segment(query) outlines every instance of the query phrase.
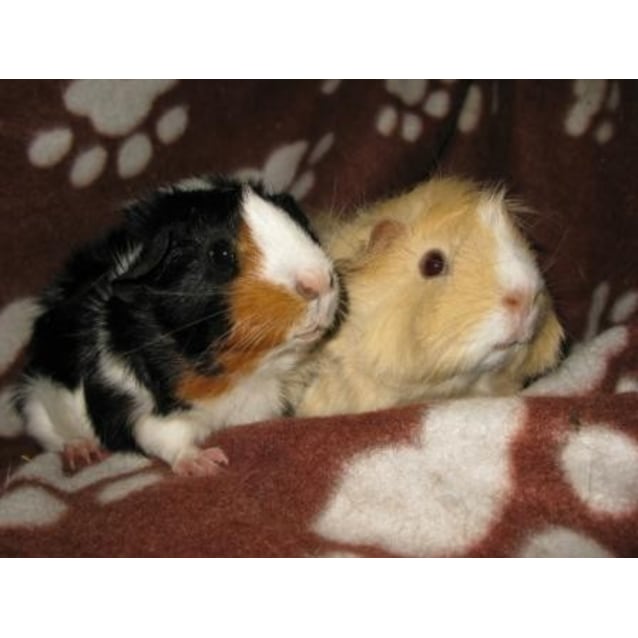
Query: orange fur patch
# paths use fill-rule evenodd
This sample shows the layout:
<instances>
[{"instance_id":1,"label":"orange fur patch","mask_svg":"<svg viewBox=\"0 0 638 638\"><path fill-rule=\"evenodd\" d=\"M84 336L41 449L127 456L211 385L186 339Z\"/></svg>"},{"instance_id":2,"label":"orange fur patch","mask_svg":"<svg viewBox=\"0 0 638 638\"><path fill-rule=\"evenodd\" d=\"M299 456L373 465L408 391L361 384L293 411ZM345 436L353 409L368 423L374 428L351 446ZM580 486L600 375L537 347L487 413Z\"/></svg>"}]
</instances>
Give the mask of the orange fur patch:
<instances>
[{"instance_id":1,"label":"orange fur patch","mask_svg":"<svg viewBox=\"0 0 638 638\"><path fill-rule=\"evenodd\" d=\"M241 273L232 284L229 294L232 331L222 344L216 359L222 367L222 373L212 376L200 374L191 369L187 370L178 384L177 395L184 400L193 401L213 398L227 391L242 377L253 371L266 354L285 342L291 328L301 320L307 306L301 298L280 285L270 283L260 278L262 257L247 225L242 221L238 235L238 256Z\"/></svg>"}]
</instances>

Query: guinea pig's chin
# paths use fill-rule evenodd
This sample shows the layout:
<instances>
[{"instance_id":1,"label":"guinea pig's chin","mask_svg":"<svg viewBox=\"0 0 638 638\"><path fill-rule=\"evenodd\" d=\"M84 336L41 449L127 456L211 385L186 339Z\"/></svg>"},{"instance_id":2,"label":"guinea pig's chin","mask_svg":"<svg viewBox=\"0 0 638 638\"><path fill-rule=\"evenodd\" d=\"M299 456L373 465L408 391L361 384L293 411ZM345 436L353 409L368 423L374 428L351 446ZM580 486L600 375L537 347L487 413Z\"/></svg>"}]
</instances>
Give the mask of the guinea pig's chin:
<instances>
[{"instance_id":1,"label":"guinea pig's chin","mask_svg":"<svg viewBox=\"0 0 638 638\"><path fill-rule=\"evenodd\" d=\"M479 372L486 372L503 366L510 361L514 354L518 349L517 343L507 347L496 347L492 349L482 358L478 361L475 370Z\"/></svg>"},{"instance_id":2,"label":"guinea pig's chin","mask_svg":"<svg viewBox=\"0 0 638 638\"><path fill-rule=\"evenodd\" d=\"M336 314L338 298L336 291L332 293L324 296L312 303L302 324L297 328L292 331L291 339L298 344L312 344L321 339L334 323Z\"/></svg>"},{"instance_id":3,"label":"guinea pig's chin","mask_svg":"<svg viewBox=\"0 0 638 638\"><path fill-rule=\"evenodd\" d=\"M309 345L317 341L323 336L327 329L328 328L317 324L316 325L298 330L292 334L291 339L295 342L300 344Z\"/></svg>"}]
</instances>

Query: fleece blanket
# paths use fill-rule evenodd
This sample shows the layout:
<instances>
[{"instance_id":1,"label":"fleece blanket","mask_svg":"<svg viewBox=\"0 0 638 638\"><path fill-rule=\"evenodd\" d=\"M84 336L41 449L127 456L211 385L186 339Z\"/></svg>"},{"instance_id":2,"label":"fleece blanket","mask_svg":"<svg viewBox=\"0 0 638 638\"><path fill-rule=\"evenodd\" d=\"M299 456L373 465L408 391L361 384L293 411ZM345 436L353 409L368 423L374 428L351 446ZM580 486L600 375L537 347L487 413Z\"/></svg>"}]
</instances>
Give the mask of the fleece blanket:
<instances>
[{"instance_id":1,"label":"fleece blanket","mask_svg":"<svg viewBox=\"0 0 638 638\"><path fill-rule=\"evenodd\" d=\"M296 195L307 211L334 209L343 212L410 186L434 173L457 173L481 179L505 181L538 211L528 228L569 338L562 366L515 397L454 399L364 414L315 419L290 418L221 430L210 439L226 451L232 463L213 478L179 478L158 462L131 454L116 454L75 474L65 474L58 455L40 452L34 443L19 437L15 422L4 412L0 422L0 556L637 556L638 546L638 184L634 178L638 122L638 84L624 81L440 81L430 80L257 82L148 80L0 82L0 384L9 384L18 372L33 313L33 300L71 249L118 221L117 204L150 187L190 174L212 171L257 176Z\"/></svg>"}]
</instances>

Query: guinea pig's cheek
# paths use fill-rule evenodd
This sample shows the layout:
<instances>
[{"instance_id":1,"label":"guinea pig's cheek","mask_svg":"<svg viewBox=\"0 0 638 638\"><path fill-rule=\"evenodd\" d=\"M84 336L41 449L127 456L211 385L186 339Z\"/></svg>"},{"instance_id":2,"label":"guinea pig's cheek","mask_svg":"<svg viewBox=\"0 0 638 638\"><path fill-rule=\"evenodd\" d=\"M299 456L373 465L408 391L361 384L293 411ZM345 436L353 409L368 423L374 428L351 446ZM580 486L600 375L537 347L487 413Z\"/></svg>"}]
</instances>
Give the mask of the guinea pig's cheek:
<instances>
[{"instance_id":1,"label":"guinea pig's cheek","mask_svg":"<svg viewBox=\"0 0 638 638\"><path fill-rule=\"evenodd\" d=\"M500 313L493 313L487 317L472 330L468 332L467 337L464 341L465 351L465 358L469 367L475 367L481 370L488 370L504 363L511 354L505 349L500 349L498 345L507 333L507 323L504 316Z\"/></svg>"},{"instance_id":2,"label":"guinea pig's cheek","mask_svg":"<svg viewBox=\"0 0 638 638\"><path fill-rule=\"evenodd\" d=\"M287 341L292 328L302 322L306 312L305 302L282 287L262 280L239 278L231 294L231 310L233 327L228 345L229 348L253 349L262 351L276 348Z\"/></svg>"},{"instance_id":3,"label":"guinea pig's cheek","mask_svg":"<svg viewBox=\"0 0 638 638\"><path fill-rule=\"evenodd\" d=\"M291 292L283 286L263 278L263 256L247 224L243 221L239 229L238 250L240 265L240 274L234 281L229 294L231 317L233 328L227 347L263 351L275 348L287 341L291 327L302 321L306 308L304 300Z\"/></svg>"}]
</instances>

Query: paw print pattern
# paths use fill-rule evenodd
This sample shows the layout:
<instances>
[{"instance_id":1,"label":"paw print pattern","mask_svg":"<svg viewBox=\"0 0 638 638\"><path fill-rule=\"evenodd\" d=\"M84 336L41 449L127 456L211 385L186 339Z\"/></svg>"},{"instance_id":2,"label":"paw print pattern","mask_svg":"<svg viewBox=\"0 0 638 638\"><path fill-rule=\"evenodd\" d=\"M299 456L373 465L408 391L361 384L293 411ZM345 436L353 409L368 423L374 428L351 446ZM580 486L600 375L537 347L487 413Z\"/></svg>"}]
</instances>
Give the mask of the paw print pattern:
<instances>
[{"instance_id":1,"label":"paw print pattern","mask_svg":"<svg viewBox=\"0 0 638 638\"><path fill-rule=\"evenodd\" d=\"M386 137L398 133L404 141L412 143L419 139L423 131L423 115L436 119L442 119L449 114L451 103L448 87L456 80L441 80L429 91L432 81L424 80L386 80L385 85L387 91L402 103L401 109L389 104L383 105L377 115L375 124L377 132ZM459 116L458 129L463 133L469 133L476 129L481 118L483 98L480 86L471 85Z\"/></svg>"},{"instance_id":2,"label":"paw print pattern","mask_svg":"<svg viewBox=\"0 0 638 638\"><path fill-rule=\"evenodd\" d=\"M509 468L509 448L525 421L525 406L521 398L464 400L442 403L423 415L417 444L384 447L363 453L349 461L332 496L313 524L313 531L330 541L358 545L377 545L390 552L424 555L444 554L463 551L484 535L502 511L512 490L512 480ZM459 423L471 423L474 418L482 424L480 429L458 427ZM486 471L485 462L488 458L490 470Z\"/></svg>"},{"instance_id":3,"label":"paw print pattern","mask_svg":"<svg viewBox=\"0 0 638 638\"><path fill-rule=\"evenodd\" d=\"M286 190L301 201L310 191L313 187L315 182L315 168L332 147L335 139L334 133L330 132L319 138L310 151L310 142L302 140L280 146L270 153L262 168L244 168L234 172L237 177L245 179L259 179L275 190Z\"/></svg>"},{"instance_id":4,"label":"paw print pattern","mask_svg":"<svg viewBox=\"0 0 638 638\"><path fill-rule=\"evenodd\" d=\"M580 499L592 510L598 513L617 516L629 513L638 507L638 447L631 437L604 424L584 424L579 429L570 433L562 450L560 462L565 476Z\"/></svg>"},{"instance_id":5,"label":"paw print pattern","mask_svg":"<svg viewBox=\"0 0 638 638\"><path fill-rule=\"evenodd\" d=\"M565 117L564 124L565 132L572 137L580 137L591 131L596 142L601 145L605 144L613 137L615 130L613 116L620 103L620 85L618 81L596 80L575 80L572 89L574 99Z\"/></svg>"},{"instance_id":6,"label":"paw print pattern","mask_svg":"<svg viewBox=\"0 0 638 638\"><path fill-rule=\"evenodd\" d=\"M145 457L130 453L113 454L103 461L85 468L70 476L64 473L60 454L43 452L14 473L6 482L4 493L0 498L0 527L30 526L34 527L55 524L74 508L66 497L91 491L92 497L99 504L106 505L125 498L129 495L162 481L163 472L152 468L152 462Z\"/></svg>"},{"instance_id":7,"label":"paw print pattern","mask_svg":"<svg viewBox=\"0 0 638 638\"><path fill-rule=\"evenodd\" d=\"M479 546L499 524L511 503L547 489L547 474L528 471L516 459L516 451L532 422L525 399L519 397L458 399L431 406L423 415L416 440L408 444L384 446L363 452L344 463L341 476L325 507L313 523L313 531L332 542L354 546L375 546L394 554L415 556L460 555ZM536 438L533 445L551 453L551 468L561 477L550 482L559 503L564 498L573 498L581 519L600 520L600 516L616 517L633 515L638 509L638 440L618 428L616 423L595 419L570 429L567 414L563 418L559 437L556 430L540 443ZM610 556L611 552L594 537L580 529L572 529L561 524L560 513L555 521L552 512L547 512L540 527L532 526L524 539L512 538L515 556ZM482 424L478 429L467 426L474 422Z\"/></svg>"},{"instance_id":8,"label":"paw print pattern","mask_svg":"<svg viewBox=\"0 0 638 638\"><path fill-rule=\"evenodd\" d=\"M600 326L605 311L609 305L610 286L608 282L604 281L599 284L595 289L592 295L592 299L589 310L587 323L583 338L584 342L591 341L600 331ZM614 324L622 324L628 321L638 308L638 290L632 289L622 294L614 301L609 310L608 317L609 321Z\"/></svg>"},{"instance_id":9,"label":"paw print pattern","mask_svg":"<svg viewBox=\"0 0 638 638\"><path fill-rule=\"evenodd\" d=\"M153 145L148 134L137 129L147 120L156 98L175 87L177 80L75 80L69 84L63 95L64 106L71 116L86 117L97 135L95 143L87 148L77 150L75 157L70 161L69 182L76 188L84 188L96 181L104 171L109 157L107 145L99 142L99 136L119 141L115 154L116 168L118 175L125 180L141 173L152 159ZM38 132L26 150L31 165L45 169L56 165L69 155L74 145L74 132L71 124ZM188 125L188 111L186 105L175 105L160 115L154 126L155 137L163 144L172 144L183 134Z\"/></svg>"},{"instance_id":10,"label":"paw print pattern","mask_svg":"<svg viewBox=\"0 0 638 638\"><path fill-rule=\"evenodd\" d=\"M562 362L557 370L541 378L526 389L523 393L528 396L540 396L547 395L562 396L591 394L601 387L610 373L610 363L625 350L630 341L629 328L625 325L638 309L638 290L631 289L622 294L610 304L610 284L604 280L593 291L585 329L581 341L574 344L568 358ZM615 382L615 392L635 392L638 388L638 374L622 374ZM605 330L600 329L604 323L614 324Z\"/></svg>"},{"instance_id":11,"label":"paw print pattern","mask_svg":"<svg viewBox=\"0 0 638 638\"><path fill-rule=\"evenodd\" d=\"M567 558L571 557L582 558L609 558L614 556L593 539L580 532L561 526L547 526L540 531L532 535L526 541L518 556L525 558L558 557Z\"/></svg>"},{"instance_id":12,"label":"paw print pattern","mask_svg":"<svg viewBox=\"0 0 638 638\"><path fill-rule=\"evenodd\" d=\"M323 81L320 88L321 93L328 95L332 94L337 91L341 84L342 80L328 79Z\"/></svg>"}]
</instances>

